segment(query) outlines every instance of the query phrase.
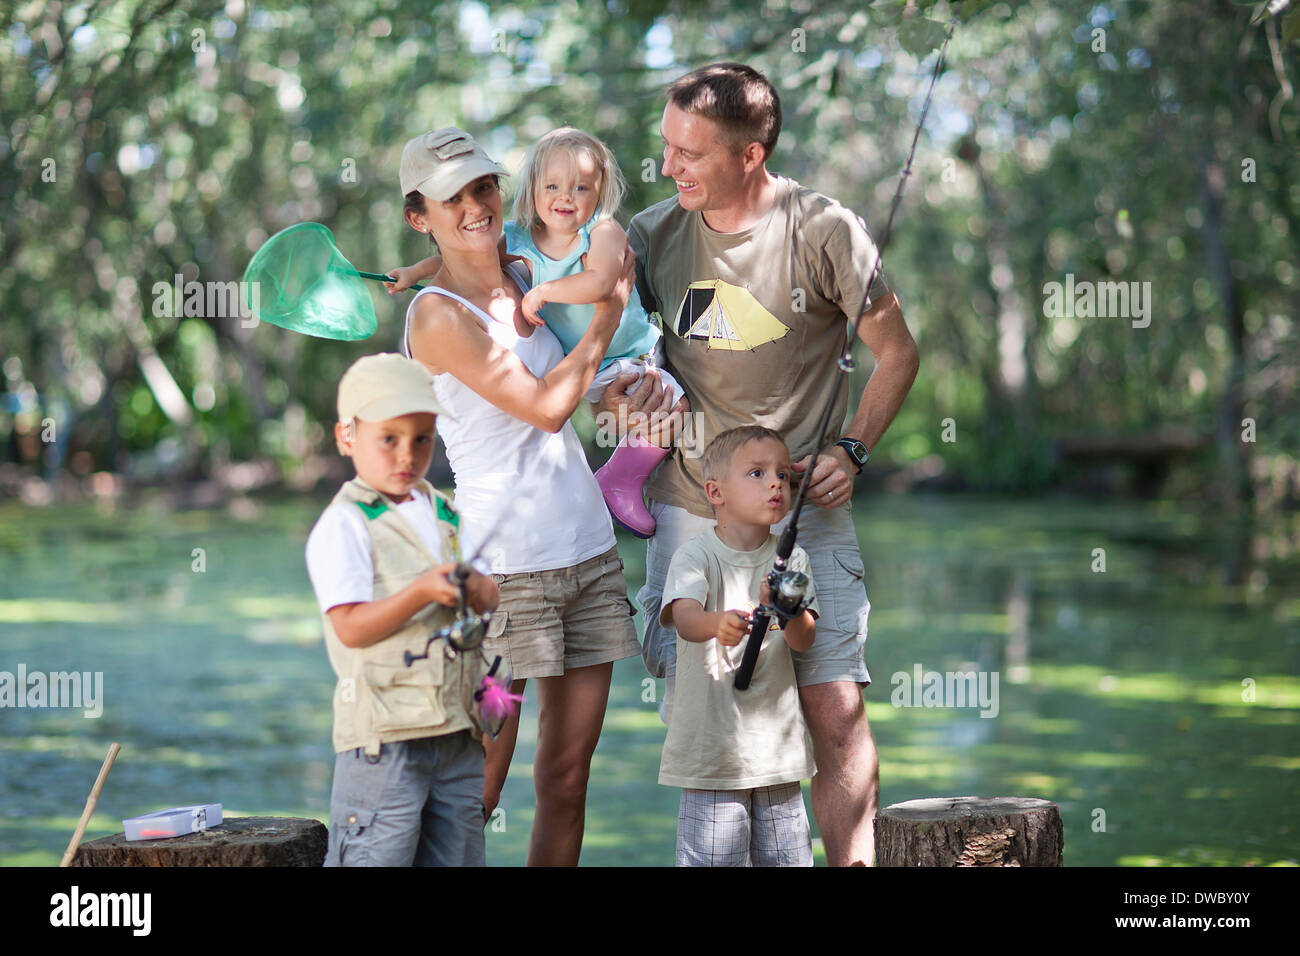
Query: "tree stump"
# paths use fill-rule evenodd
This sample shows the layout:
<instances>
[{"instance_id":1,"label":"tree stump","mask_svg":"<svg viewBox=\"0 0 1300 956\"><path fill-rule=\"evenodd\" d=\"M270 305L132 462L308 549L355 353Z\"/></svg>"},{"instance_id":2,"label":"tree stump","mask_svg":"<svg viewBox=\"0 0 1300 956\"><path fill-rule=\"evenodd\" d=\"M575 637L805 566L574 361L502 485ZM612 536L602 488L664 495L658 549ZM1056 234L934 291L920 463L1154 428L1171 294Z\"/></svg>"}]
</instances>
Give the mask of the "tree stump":
<instances>
[{"instance_id":1,"label":"tree stump","mask_svg":"<svg viewBox=\"0 0 1300 956\"><path fill-rule=\"evenodd\" d=\"M318 867L322 865L327 847L328 829L315 819L268 817L226 818L219 826L183 836L158 840L130 841L121 833L82 844L70 865L76 867L251 867Z\"/></svg>"},{"instance_id":2,"label":"tree stump","mask_svg":"<svg viewBox=\"0 0 1300 956\"><path fill-rule=\"evenodd\" d=\"M982 798L965 797L912 800L890 806L878 812L875 821L876 866L971 866L1062 866L1063 830L1057 805L1044 799L1013 797Z\"/></svg>"}]
</instances>

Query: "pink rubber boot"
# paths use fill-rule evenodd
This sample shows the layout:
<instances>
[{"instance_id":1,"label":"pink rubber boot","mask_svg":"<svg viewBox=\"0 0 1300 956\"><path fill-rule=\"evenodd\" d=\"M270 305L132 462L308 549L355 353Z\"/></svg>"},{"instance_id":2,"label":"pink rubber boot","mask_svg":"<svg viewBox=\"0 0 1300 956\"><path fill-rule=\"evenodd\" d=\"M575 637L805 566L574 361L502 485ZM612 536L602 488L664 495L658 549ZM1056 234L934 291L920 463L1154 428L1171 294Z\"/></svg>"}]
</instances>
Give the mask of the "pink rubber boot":
<instances>
[{"instance_id":1,"label":"pink rubber boot","mask_svg":"<svg viewBox=\"0 0 1300 956\"><path fill-rule=\"evenodd\" d=\"M645 506L643 495L644 486L651 472L668 453L669 449L659 447L638 436L628 436L618 446L605 465L595 472L595 477L602 491L604 499L616 523L639 538L648 538L654 535L656 523Z\"/></svg>"}]
</instances>

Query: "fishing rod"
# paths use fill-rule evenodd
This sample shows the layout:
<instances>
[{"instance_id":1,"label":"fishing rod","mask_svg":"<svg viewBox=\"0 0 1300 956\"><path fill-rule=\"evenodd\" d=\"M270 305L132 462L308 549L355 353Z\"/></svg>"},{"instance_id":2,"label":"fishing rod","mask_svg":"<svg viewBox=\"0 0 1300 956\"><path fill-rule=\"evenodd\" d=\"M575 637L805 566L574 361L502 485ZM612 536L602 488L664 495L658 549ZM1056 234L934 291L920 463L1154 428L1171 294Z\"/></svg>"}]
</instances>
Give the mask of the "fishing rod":
<instances>
[{"instance_id":1,"label":"fishing rod","mask_svg":"<svg viewBox=\"0 0 1300 956\"><path fill-rule=\"evenodd\" d=\"M428 659L433 642L444 640L446 644L445 652L449 660L455 659L457 653L478 648L486 637L486 633L492 619L492 611L476 614L468 606L467 585L474 564L504 524L506 518L516 512L517 499L512 499L510 506L502 510L489 532L481 541L475 553L466 561L459 561L447 578L457 588L458 598L455 618L451 624L433 631L426 641L426 646L422 654L414 654L408 649L402 657L408 668L417 660ZM491 671L495 674L495 663Z\"/></svg>"},{"instance_id":2,"label":"fishing rod","mask_svg":"<svg viewBox=\"0 0 1300 956\"><path fill-rule=\"evenodd\" d=\"M825 435L838 393L838 388L823 413L816 435L817 445L799 487L789 521L779 540L773 565L766 578L769 588L769 601L756 608L752 615L750 632L740 664L735 673L735 689L744 691L749 686L765 636L774 618L784 626L807 607L808 576L787 566L796 542L798 521L818 458L818 449ZM879 273L883 251L890 241L893 223L912 164L955 22L949 23L934 69L923 108L892 202L882 240L877 246L875 260L864 290L862 304L844 348L836 363L839 370L845 374L844 382L856 366L852 351L868 301L871 287Z\"/></svg>"},{"instance_id":3,"label":"fishing rod","mask_svg":"<svg viewBox=\"0 0 1300 956\"><path fill-rule=\"evenodd\" d=\"M475 553L466 561L459 561L448 577L457 589L456 614L451 624L433 631L427 638L423 654L414 654L408 649L402 655L408 669L417 661L429 658L433 644L440 640L445 641L444 650L447 660L455 660L459 654L475 650L489 667L473 692L474 709L484 732L494 740L500 732L506 719L517 710L525 698L510 691L511 679L508 668L502 668L502 657L496 654L490 662L481 647L493 617L492 611L476 614L468 604L467 584L475 563L503 525L507 517L515 513L518 499L512 499L511 505L502 510L493 526L480 543Z\"/></svg>"}]
</instances>

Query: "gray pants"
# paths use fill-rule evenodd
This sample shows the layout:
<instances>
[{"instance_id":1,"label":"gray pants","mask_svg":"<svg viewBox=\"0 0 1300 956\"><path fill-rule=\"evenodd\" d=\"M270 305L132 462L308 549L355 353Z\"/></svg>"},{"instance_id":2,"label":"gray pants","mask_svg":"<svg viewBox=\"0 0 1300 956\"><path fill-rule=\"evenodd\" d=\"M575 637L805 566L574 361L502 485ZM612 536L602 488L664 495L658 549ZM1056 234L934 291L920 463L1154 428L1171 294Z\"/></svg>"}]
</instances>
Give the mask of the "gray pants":
<instances>
[{"instance_id":1,"label":"gray pants","mask_svg":"<svg viewBox=\"0 0 1300 956\"><path fill-rule=\"evenodd\" d=\"M442 736L383 744L378 757L368 757L359 749L337 754L331 801L329 837L325 866L486 866L483 809L484 751L468 730Z\"/></svg>"}]
</instances>

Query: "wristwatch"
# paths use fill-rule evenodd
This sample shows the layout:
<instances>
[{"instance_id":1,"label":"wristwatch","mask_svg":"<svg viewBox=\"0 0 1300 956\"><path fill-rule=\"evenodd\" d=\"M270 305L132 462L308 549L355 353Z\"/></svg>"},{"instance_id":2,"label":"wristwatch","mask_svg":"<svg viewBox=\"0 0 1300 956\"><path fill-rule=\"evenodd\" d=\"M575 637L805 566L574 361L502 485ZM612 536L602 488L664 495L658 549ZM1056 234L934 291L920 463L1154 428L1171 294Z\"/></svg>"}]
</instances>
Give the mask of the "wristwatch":
<instances>
[{"instance_id":1,"label":"wristwatch","mask_svg":"<svg viewBox=\"0 0 1300 956\"><path fill-rule=\"evenodd\" d=\"M851 460L856 462L859 475L870 458L870 452L863 443L857 440L848 438L843 438L834 443L847 452Z\"/></svg>"}]
</instances>

